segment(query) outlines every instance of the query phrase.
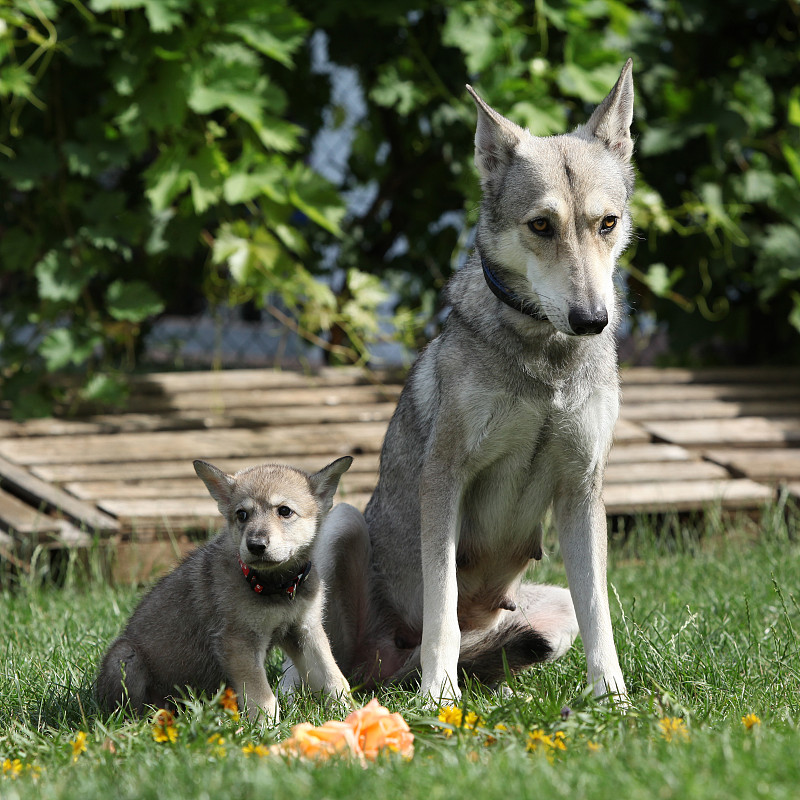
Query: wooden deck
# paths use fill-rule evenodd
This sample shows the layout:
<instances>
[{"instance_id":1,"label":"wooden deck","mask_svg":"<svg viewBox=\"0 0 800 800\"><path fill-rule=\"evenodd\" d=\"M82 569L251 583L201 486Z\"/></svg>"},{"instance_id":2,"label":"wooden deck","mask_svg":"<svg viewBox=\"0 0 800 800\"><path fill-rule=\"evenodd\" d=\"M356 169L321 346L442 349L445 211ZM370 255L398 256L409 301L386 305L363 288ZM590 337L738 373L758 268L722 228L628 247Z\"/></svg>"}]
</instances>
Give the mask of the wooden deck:
<instances>
[{"instance_id":1,"label":"wooden deck","mask_svg":"<svg viewBox=\"0 0 800 800\"><path fill-rule=\"evenodd\" d=\"M379 447L401 388L397 383L374 385L356 370L327 370L311 378L290 372L242 371L153 374L135 378L128 411L73 419L0 420L0 555L14 559L36 546L59 547L86 544L96 534L121 548L132 542L163 540L181 543L189 530L206 534L220 523L216 507L192 469L192 460L200 457L230 471L267 461L283 461L313 471L345 453L355 456L354 466L344 477L338 498L363 508L377 479ZM800 497L800 369L655 370L638 368L623 372L623 404L607 473L605 499L609 516L671 511L700 511L712 504L731 510L761 508L781 486Z\"/></svg>"}]
</instances>

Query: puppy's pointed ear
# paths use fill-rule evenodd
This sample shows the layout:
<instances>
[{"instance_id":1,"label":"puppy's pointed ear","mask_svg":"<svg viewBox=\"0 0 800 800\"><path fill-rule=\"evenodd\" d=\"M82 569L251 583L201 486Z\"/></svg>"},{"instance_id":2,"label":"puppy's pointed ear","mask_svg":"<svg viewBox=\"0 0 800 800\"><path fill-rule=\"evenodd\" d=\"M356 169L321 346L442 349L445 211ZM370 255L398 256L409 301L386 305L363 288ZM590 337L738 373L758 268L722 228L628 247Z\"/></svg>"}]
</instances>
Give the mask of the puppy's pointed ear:
<instances>
[{"instance_id":1,"label":"puppy's pointed ear","mask_svg":"<svg viewBox=\"0 0 800 800\"><path fill-rule=\"evenodd\" d=\"M196 473L204 483L212 497L217 503L220 511L224 517L231 502L235 481L233 477L225 473L210 463L200 460L195 460L193 464Z\"/></svg>"},{"instance_id":2,"label":"puppy's pointed ear","mask_svg":"<svg viewBox=\"0 0 800 800\"><path fill-rule=\"evenodd\" d=\"M523 129L504 117L489 106L475 91L469 84L465 86L475 101L478 109L478 116L475 139L475 164L481 176L481 181L484 185L495 177L502 177L509 167L514 150L524 133Z\"/></svg>"},{"instance_id":3,"label":"puppy's pointed ear","mask_svg":"<svg viewBox=\"0 0 800 800\"><path fill-rule=\"evenodd\" d=\"M345 456L336 460L315 474L309 477L309 483L313 494L319 502L323 514L328 512L332 506L333 498L341 477L349 468L353 461L353 457Z\"/></svg>"},{"instance_id":4,"label":"puppy's pointed ear","mask_svg":"<svg viewBox=\"0 0 800 800\"><path fill-rule=\"evenodd\" d=\"M582 130L603 142L608 149L623 162L629 162L633 151L633 143L630 133L630 128L633 119L634 91L632 72L633 61L629 58L623 68L620 77L608 95L597 107Z\"/></svg>"}]
</instances>

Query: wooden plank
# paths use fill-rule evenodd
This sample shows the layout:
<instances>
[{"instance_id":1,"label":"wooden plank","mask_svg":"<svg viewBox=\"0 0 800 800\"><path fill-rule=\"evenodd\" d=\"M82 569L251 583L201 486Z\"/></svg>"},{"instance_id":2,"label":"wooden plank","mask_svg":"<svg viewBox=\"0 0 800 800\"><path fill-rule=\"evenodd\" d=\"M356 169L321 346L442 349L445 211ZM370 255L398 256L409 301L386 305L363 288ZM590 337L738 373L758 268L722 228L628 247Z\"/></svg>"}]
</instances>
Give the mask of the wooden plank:
<instances>
[{"instance_id":1,"label":"wooden plank","mask_svg":"<svg viewBox=\"0 0 800 800\"><path fill-rule=\"evenodd\" d=\"M790 495L795 499L800 500L800 481L793 481L786 484L786 487Z\"/></svg>"},{"instance_id":2,"label":"wooden plank","mask_svg":"<svg viewBox=\"0 0 800 800\"><path fill-rule=\"evenodd\" d=\"M619 419L614 430L614 442L624 444L645 443L651 441L651 436L637 423L622 419Z\"/></svg>"},{"instance_id":3,"label":"wooden plank","mask_svg":"<svg viewBox=\"0 0 800 800\"><path fill-rule=\"evenodd\" d=\"M670 511L699 511L708 506L719 504L726 510L735 510L759 508L775 495L770 488L746 479L733 480L683 481L638 484L634 483L606 485L603 494L607 515L647 513L660 513Z\"/></svg>"},{"instance_id":4,"label":"wooden plank","mask_svg":"<svg viewBox=\"0 0 800 800\"><path fill-rule=\"evenodd\" d=\"M7 487L36 507L43 507L60 512L78 525L100 533L114 532L118 528L115 520L102 513L92 505L87 504L59 488L33 475L28 471L0 457L0 483Z\"/></svg>"},{"instance_id":5,"label":"wooden plank","mask_svg":"<svg viewBox=\"0 0 800 800\"><path fill-rule=\"evenodd\" d=\"M65 485L65 489L85 501L93 501L115 499L124 500L170 498L199 498L208 496L208 491L202 481L196 478L177 478L161 481L156 480L126 481L118 480L71 482ZM377 473L364 473L352 475L349 471L343 477L340 484L341 491L345 493L362 492L371 492L377 482ZM715 468L723 471L721 467Z\"/></svg>"},{"instance_id":6,"label":"wooden plank","mask_svg":"<svg viewBox=\"0 0 800 800\"><path fill-rule=\"evenodd\" d=\"M697 402L721 400L728 401L775 401L796 399L800 408L800 384L788 382L776 384L757 383L703 384L682 384L674 385L653 383L625 385L622 390L622 407L642 403L681 402Z\"/></svg>"},{"instance_id":7,"label":"wooden plank","mask_svg":"<svg viewBox=\"0 0 800 800\"><path fill-rule=\"evenodd\" d=\"M52 533L56 533L60 530L57 521L42 511L27 504L12 494L0 489L0 523L7 529L26 536Z\"/></svg>"},{"instance_id":8,"label":"wooden plank","mask_svg":"<svg viewBox=\"0 0 800 800\"><path fill-rule=\"evenodd\" d=\"M65 437L40 437L22 440L8 439L0 441L0 455L22 465L65 463L115 463L122 460L151 461L173 459L261 457L265 460L277 457L284 461L289 456L336 452L341 455L365 452L378 452L386 429L384 423L353 423L344 425L333 424L322 427L310 425L271 429L158 432L143 434L88 435Z\"/></svg>"},{"instance_id":9,"label":"wooden plank","mask_svg":"<svg viewBox=\"0 0 800 800\"><path fill-rule=\"evenodd\" d=\"M784 416L795 417L800 415L800 400L795 399L768 401L757 400L747 401L676 401L630 404L623 403L621 410L622 419L640 422L655 420L700 420L745 417L777 417Z\"/></svg>"},{"instance_id":10,"label":"wooden plank","mask_svg":"<svg viewBox=\"0 0 800 800\"><path fill-rule=\"evenodd\" d=\"M0 421L0 438L40 436L66 436L213 429L254 428L308 424L323 425L331 423L388 422L394 410L394 405L390 403L369 405L355 405L285 408L276 408L237 410L228 414L201 414L180 411L175 413L100 415L82 419L35 419L23 423L5 422Z\"/></svg>"},{"instance_id":11,"label":"wooden plank","mask_svg":"<svg viewBox=\"0 0 800 800\"><path fill-rule=\"evenodd\" d=\"M32 473L44 480L59 483L102 481L108 479L128 481L191 478L197 480L191 459L152 462L130 461L119 461L110 466L104 463L78 464L67 463L35 465L29 469ZM283 458L246 457L233 459L209 457L212 462L222 470L232 474L240 470L265 463L271 460L287 464L311 473L316 472L343 454L331 452L308 456L299 455ZM356 455L347 475L364 472L375 473L378 469L379 457L377 453L364 453Z\"/></svg>"},{"instance_id":12,"label":"wooden plank","mask_svg":"<svg viewBox=\"0 0 800 800\"><path fill-rule=\"evenodd\" d=\"M730 367L694 369L646 367L624 368L620 371L623 387L635 384L658 384L664 387L670 384L703 383L754 383L758 384L800 382L800 368L793 366L778 366L774 367Z\"/></svg>"},{"instance_id":13,"label":"wooden plank","mask_svg":"<svg viewBox=\"0 0 800 800\"><path fill-rule=\"evenodd\" d=\"M610 484L653 483L683 481L691 481L724 480L730 477L728 471L720 465L698 460L690 461L675 461L621 464L609 464L606 470L605 479L606 485Z\"/></svg>"},{"instance_id":14,"label":"wooden plank","mask_svg":"<svg viewBox=\"0 0 800 800\"><path fill-rule=\"evenodd\" d=\"M123 533L150 534L175 534L189 530L199 530L213 533L222 528L224 523L215 503L209 496L203 498L190 497L147 499L111 499L99 501L98 506L118 519ZM336 502L347 502L363 510L371 494L365 493L342 494L337 494Z\"/></svg>"},{"instance_id":15,"label":"wooden plank","mask_svg":"<svg viewBox=\"0 0 800 800\"><path fill-rule=\"evenodd\" d=\"M221 391L196 391L159 395L143 395L131 397L127 412L155 412L200 410L218 414L235 409L309 406L313 407L364 404L396 403L402 388L401 384L373 385L361 385L337 387L323 387L301 386L285 389L252 389L244 392L234 384Z\"/></svg>"},{"instance_id":16,"label":"wooden plank","mask_svg":"<svg viewBox=\"0 0 800 800\"><path fill-rule=\"evenodd\" d=\"M726 445L737 446L779 446L800 443L800 419L784 418L743 417L735 419L671 421L654 421L641 423L644 429L659 439L687 447L702 447Z\"/></svg>"},{"instance_id":17,"label":"wooden plank","mask_svg":"<svg viewBox=\"0 0 800 800\"><path fill-rule=\"evenodd\" d=\"M676 445L661 443L627 444L613 444L609 456L609 464L622 464L673 461L687 461L692 457L688 450Z\"/></svg>"},{"instance_id":18,"label":"wooden plank","mask_svg":"<svg viewBox=\"0 0 800 800\"><path fill-rule=\"evenodd\" d=\"M275 388L345 386L381 382L385 377L385 373L371 373L356 367L323 368L312 374L306 374L295 371L247 369L185 372L150 373L130 378L135 392L143 394L176 394L182 392L209 391L222 391L231 387L237 387L239 391Z\"/></svg>"},{"instance_id":19,"label":"wooden plank","mask_svg":"<svg viewBox=\"0 0 800 800\"><path fill-rule=\"evenodd\" d=\"M183 535L174 539L143 542L119 542L108 553L111 577L114 582L126 584L148 582L167 573L198 545Z\"/></svg>"},{"instance_id":20,"label":"wooden plank","mask_svg":"<svg viewBox=\"0 0 800 800\"><path fill-rule=\"evenodd\" d=\"M796 448L764 449L746 449L738 448L732 449L714 448L703 451L703 456L715 463L720 464L737 474L759 481L800 480L800 449Z\"/></svg>"},{"instance_id":21,"label":"wooden plank","mask_svg":"<svg viewBox=\"0 0 800 800\"><path fill-rule=\"evenodd\" d=\"M222 527L223 521L215 502L207 495L203 498L177 498L126 500L104 500L98 504L101 509L117 518L123 531L137 531L141 532L156 531L178 532L189 529L196 529L213 531Z\"/></svg>"}]
</instances>

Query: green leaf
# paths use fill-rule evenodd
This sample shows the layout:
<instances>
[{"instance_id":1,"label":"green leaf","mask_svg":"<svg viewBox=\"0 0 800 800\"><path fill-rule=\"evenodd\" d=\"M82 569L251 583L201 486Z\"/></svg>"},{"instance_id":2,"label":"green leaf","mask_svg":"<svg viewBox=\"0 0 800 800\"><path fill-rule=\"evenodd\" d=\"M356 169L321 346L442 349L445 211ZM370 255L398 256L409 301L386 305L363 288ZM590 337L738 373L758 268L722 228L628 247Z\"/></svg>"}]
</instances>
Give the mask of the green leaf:
<instances>
[{"instance_id":1,"label":"green leaf","mask_svg":"<svg viewBox=\"0 0 800 800\"><path fill-rule=\"evenodd\" d=\"M83 400L109 406L121 406L129 395L129 389L123 377L111 374L94 374L80 391L80 395Z\"/></svg>"},{"instance_id":2,"label":"green leaf","mask_svg":"<svg viewBox=\"0 0 800 800\"><path fill-rule=\"evenodd\" d=\"M79 366L85 362L102 342L99 336L91 335L82 341L79 338L82 332L75 333L71 328L57 328L46 335L39 346L39 352L44 359L48 371L55 372L69 365Z\"/></svg>"},{"instance_id":3,"label":"green leaf","mask_svg":"<svg viewBox=\"0 0 800 800\"><path fill-rule=\"evenodd\" d=\"M292 67L292 57L294 53L303 42L309 26L307 22L289 9L281 9L268 14L266 20L257 18L251 21L238 21L229 23L223 27L225 31L239 37L261 53L287 67Z\"/></svg>"},{"instance_id":4,"label":"green leaf","mask_svg":"<svg viewBox=\"0 0 800 800\"><path fill-rule=\"evenodd\" d=\"M93 270L78 262L74 262L64 250L50 250L36 265L34 269L38 284L38 293L42 299L56 302L75 303L79 298L84 288L93 274Z\"/></svg>"},{"instance_id":5,"label":"green leaf","mask_svg":"<svg viewBox=\"0 0 800 800\"><path fill-rule=\"evenodd\" d=\"M225 180L223 192L226 202L233 204L249 201L260 196L265 195L275 202L281 204L289 202L284 184L286 177L286 170L282 165L272 164L249 173L235 172Z\"/></svg>"},{"instance_id":6,"label":"green leaf","mask_svg":"<svg viewBox=\"0 0 800 800\"><path fill-rule=\"evenodd\" d=\"M142 281L136 281L124 282L118 279L110 285L106 293L106 301L109 314L116 320L138 323L163 311L164 305L162 300L150 286Z\"/></svg>"},{"instance_id":7,"label":"green leaf","mask_svg":"<svg viewBox=\"0 0 800 800\"><path fill-rule=\"evenodd\" d=\"M345 214L346 209L339 195L333 186L326 180L310 169L298 163L292 171L289 198L293 205L301 211L319 226L337 236L341 235L340 224Z\"/></svg>"}]
</instances>

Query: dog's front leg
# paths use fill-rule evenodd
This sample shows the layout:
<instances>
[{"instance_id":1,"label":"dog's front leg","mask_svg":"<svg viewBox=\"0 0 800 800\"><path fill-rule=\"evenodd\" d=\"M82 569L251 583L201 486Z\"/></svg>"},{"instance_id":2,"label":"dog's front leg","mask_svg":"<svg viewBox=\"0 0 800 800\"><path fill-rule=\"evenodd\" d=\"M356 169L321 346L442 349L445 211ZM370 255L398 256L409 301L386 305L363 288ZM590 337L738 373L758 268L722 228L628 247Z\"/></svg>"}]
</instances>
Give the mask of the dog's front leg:
<instances>
[{"instance_id":1,"label":"dog's front leg","mask_svg":"<svg viewBox=\"0 0 800 800\"><path fill-rule=\"evenodd\" d=\"M281 644L291 661L282 683L282 690L287 694L293 694L300 684L305 684L313 691L321 691L333 697L346 706L353 707L349 684L336 663L322 621L322 605L321 593L303 623L292 627Z\"/></svg>"},{"instance_id":2,"label":"dog's front leg","mask_svg":"<svg viewBox=\"0 0 800 800\"><path fill-rule=\"evenodd\" d=\"M239 639L232 639L225 642L224 650L226 671L229 676L230 682L239 699L240 708L245 711L249 720L253 722L264 722L276 724L279 720L279 708L277 699L267 679L264 664L266 653L266 647L253 648L253 644Z\"/></svg>"},{"instance_id":3,"label":"dog's front leg","mask_svg":"<svg viewBox=\"0 0 800 800\"><path fill-rule=\"evenodd\" d=\"M607 588L607 531L604 505L599 495L589 498L563 494L555 503L556 523L569 586L587 660L588 681L596 696L611 694L622 700L626 698L626 689L614 643Z\"/></svg>"},{"instance_id":4,"label":"dog's front leg","mask_svg":"<svg viewBox=\"0 0 800 800\"><path fill-rule=\"evenodd\" d=\"M423 624L421 644L421 693L439 703L444 700L456 702L459 698L457 667L461 638L457 612L458 600L456 553L458 540L460 495L457 489L459 481L449 474L450 470L436 467L423 470L421 486L421 545L423 592Z\"/></svg>"}]
</instances>

